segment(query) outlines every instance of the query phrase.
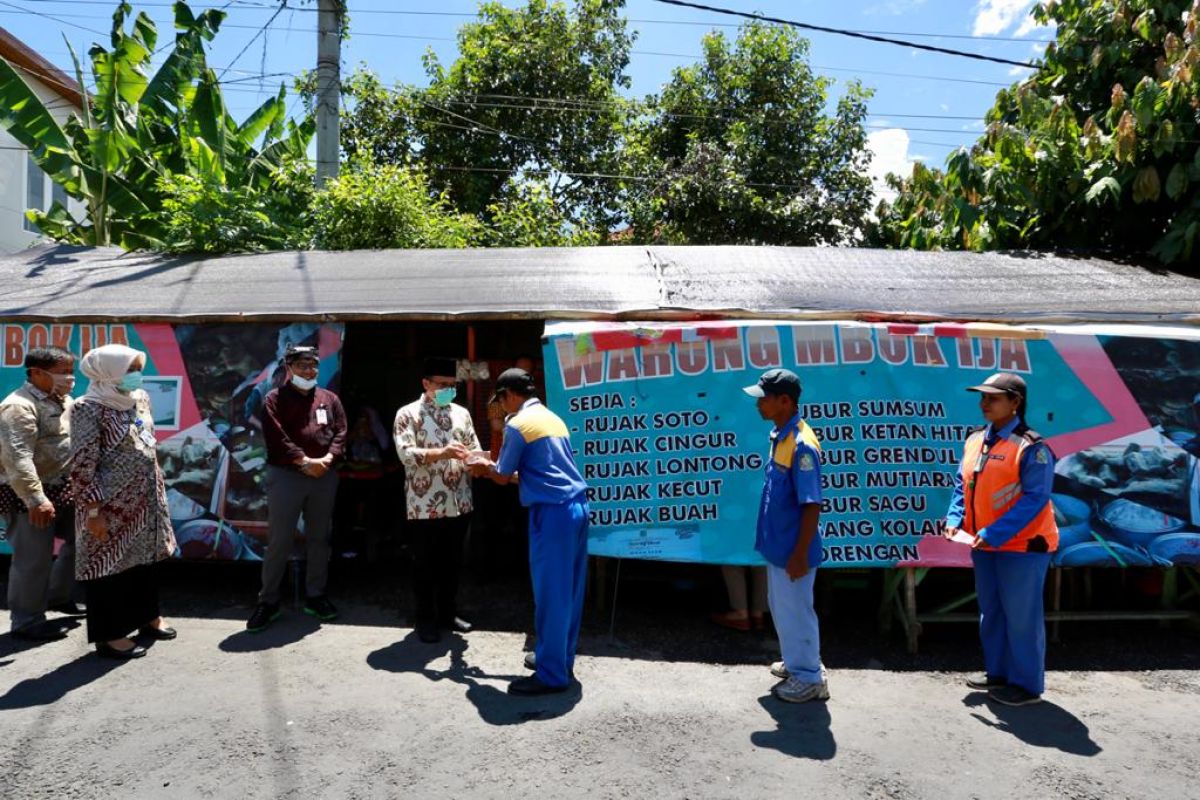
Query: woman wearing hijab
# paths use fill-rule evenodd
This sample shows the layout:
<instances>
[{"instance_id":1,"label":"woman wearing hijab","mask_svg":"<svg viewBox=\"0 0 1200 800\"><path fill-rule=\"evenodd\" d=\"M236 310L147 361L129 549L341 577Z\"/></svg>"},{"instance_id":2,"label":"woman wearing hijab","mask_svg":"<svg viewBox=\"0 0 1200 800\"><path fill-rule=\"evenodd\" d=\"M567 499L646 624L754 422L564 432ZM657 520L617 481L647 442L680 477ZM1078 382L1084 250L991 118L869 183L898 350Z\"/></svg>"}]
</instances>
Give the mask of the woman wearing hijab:
<instances>
[{"instance_id":1,"label":"woman wearing hijab","mask_svg":"<svg viewBox=\"0 0 1200 800\"><path fill-rule=\"evenodd\" d=\"M1045 575L1059 538L1050 498L1054 475L1054 455L1041 436L1026 425L1027 385L1019 375L997 372L980 385L968 387L968 391L979 393L981 412L988 426L968 437L946 520L945 536L952 537L961 531L972 536L972 556L980 616L980 629L986 673L967 679L968 687L987 692L990 700L1013 707L1039 703L1044 687L1045 637L1043 594Z\"/></svg>"},{"instance_id":2,"label":"woman wearing hijab","mask_svg":"<svg viewBox=\"0 0 1200 800\"><path fill-rule=\"evenodd\" d=\"M140 389L146 354L123 345L111 344L90 350L80 362L80 370L90 382L86 392L72 407L71 478L76 504L76 575L86 589L88 639L103 657L126 659L144 656L147 650L128 636L136 629L142 636L157 640L174 639L177 633L160 617L155 565L175 552L176 542L170 521L163 478L157 461L152 417L148 395Z\"/></svg>"}]
</instances>

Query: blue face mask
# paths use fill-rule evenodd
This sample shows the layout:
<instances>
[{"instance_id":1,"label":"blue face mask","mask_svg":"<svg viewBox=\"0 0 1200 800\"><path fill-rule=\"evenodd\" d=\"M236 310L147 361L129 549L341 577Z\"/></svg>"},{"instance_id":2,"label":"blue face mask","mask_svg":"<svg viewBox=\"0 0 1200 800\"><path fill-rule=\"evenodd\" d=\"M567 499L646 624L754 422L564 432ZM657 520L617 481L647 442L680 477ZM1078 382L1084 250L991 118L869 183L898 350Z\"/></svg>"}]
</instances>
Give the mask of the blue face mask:
<instances>
[{"instance_id":1,"label":"blue face mask","mask_svg":"<svg viewBox=\"0 0 1200 800\"><path fill-rule=\"evenodd\" d=\"M443 407L450 405L456 396L457 392L457 387L446 387L434 391L434 401L436 405Z\"/></svg>"},{"instance_id":2,"label":"blue face mask","mask_svg":"<svg viewBox=\"0 0 1200 800\"><path fill-rule=\"evenodd\" d=\"M142 388L143 384L143 371L133 371L125 374L116 386L117 390L128 393L134 390Z\"/></svg>"}]
</instances>

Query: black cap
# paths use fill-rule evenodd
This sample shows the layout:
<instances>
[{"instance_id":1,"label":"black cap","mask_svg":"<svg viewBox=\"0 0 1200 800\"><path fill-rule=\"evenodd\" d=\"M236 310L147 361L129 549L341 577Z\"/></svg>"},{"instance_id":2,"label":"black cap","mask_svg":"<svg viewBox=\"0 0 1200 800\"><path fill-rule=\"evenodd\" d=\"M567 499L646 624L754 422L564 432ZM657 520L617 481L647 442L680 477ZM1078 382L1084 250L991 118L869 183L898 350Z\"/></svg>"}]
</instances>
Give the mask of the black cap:
<instances>
[{"instance_id":1,"label":"black cap","mask_svg":"<svg viewBox=\"0 0 1200 800\"><path fill-rule=\"evenodd\" d=\"M290 364L302 360L311 360L319 362L320 360L318 348L313 346L289 344L286 349L284 357L285 364Z\"/></svg>"},{"instance_id":2,"label":"black cap","mask_svg":"<svg viewBox=\"0 0 1200 800\"><path fill-rule=\"evenodd\" d=\"M801 392L801 385L799 377L792 371L784 369L772 369L762 374L756 385L744 387L743 391L748 395L758 398L771 394L776 395L786 395L798 402Z\"/></svg>"},{"instance_id":3,"label":"black cap","mask_svg":"<svg viewBox=\"0 0 1200 800\"><path fill-rule=\"evenodd\" d=\"M1011 373L995 373L986 379L983 384L967 387L967 391L972 391L991 394L999 394L1008 393L1015 394L1024 399L1027 395L1027 385L1023 378Z\"/></svg>"},{"instance_id":4,"label":"black cap","mask_svg":"<svg viewBox=\"0 0 1200 800\"><path fill-rule=\"evenodd\" d=\"M444 376L457 378L457 362L454 358L440 357L429 357L424 360L422 376L426 378L434 376Z\"/></svg>"},{"instance_id":5,"label":"black cap","mask_svg":"<svg viewBox=\"0 0 1200 800\"><path fill-rule=\"evenodd\" d=\"M527 371L516 367L505 370L498 378L495 385L495 390L488 403L495 402L499 397L502 391L512 390L521 395L528 397L533 395L536 391L536 387L532 377Z\"/></svg>"}]
</instances>

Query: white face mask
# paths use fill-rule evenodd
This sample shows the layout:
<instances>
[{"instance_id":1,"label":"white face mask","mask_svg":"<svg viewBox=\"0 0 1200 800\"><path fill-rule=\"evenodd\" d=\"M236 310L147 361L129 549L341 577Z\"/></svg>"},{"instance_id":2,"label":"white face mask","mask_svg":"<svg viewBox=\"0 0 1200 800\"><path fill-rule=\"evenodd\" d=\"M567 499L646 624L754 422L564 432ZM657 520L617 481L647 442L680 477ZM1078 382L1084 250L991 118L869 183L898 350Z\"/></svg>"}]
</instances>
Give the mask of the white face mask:
<instances>
[{"instance_id":1,"label":"white face mask","mask_svg":"<svg viewBox=\"0 0 1200 800\"><path fill-rule=\"evenodd\" d=\"M72 391L76 382L75 374L57 374L42 370L43 373L49 376L52 380L52 392L57 395L64 397L69 395Z\"/></svg>"},{"instance_id":2,"label":"white face mask","mask_svg":"<svg viewBox=\"0 0 1200 800\"><path fill-rule=\"evenodd\" d=\"M312 379L304 378L298 375L292 375L291 380L293 386L302 391L311 391L317 384L317 379Z\"/></svg>"}]
</instances>

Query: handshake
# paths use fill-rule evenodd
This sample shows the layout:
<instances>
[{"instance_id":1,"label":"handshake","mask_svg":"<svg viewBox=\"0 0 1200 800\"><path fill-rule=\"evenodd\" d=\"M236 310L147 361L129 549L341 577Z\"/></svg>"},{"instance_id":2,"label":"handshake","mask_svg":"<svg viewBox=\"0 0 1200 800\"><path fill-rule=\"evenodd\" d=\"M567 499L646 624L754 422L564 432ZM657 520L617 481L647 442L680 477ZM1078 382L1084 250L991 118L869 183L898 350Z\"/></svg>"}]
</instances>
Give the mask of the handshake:
<instances>
[{"instance_id":1,"label":"handshake","mask_svg":"<svg viewBox=\"0 0 1200 800\"><path fill-rule=\"evenodd\" d=\"M469 450L463 443L456 442L434 451L434 460L456 460L461 461L467 466L468 470L473 477L485 477L490 475L495 465L487 451L477 451Z\"/></svg>"}]
</instances>

